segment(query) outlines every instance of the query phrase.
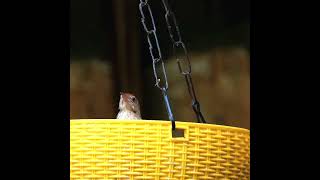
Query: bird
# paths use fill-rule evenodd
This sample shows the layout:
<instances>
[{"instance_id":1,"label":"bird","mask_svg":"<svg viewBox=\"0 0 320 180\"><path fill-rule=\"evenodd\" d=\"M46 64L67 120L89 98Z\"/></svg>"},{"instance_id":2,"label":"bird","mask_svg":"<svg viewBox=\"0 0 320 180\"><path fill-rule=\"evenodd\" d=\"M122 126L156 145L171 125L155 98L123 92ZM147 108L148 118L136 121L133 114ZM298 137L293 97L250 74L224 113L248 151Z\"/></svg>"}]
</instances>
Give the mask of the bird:
<instances>
[{"instance_id":1,"label":"bird","mask_svg":"<svg viewBox=\"0 0 320 180\"><path fill-rule=\"evenodd\" d=\"M117 115L117 119L131 120L135 119L140 120L138 119L143 119L141 117L139 101L138 100L133 94L129 93L120 92L119 110L118 114Z\"/></svg>"}]
</instances>

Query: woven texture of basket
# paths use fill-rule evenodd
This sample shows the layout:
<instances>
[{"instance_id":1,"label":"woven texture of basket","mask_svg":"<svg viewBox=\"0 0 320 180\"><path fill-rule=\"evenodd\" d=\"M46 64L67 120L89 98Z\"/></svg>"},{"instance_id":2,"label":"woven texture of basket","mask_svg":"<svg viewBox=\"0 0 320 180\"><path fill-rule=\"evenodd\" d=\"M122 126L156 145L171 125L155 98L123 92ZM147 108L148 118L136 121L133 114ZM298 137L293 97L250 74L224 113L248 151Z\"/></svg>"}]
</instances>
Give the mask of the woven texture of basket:
<instances>
[{"instance_id":1,"label":"woven texture of basket","mask_svg":"<svg viewBox=\"0 0 320 180\"><path fill-rule=\"evenodd\" d=\"M172 138L171 125L170 121L134 120L125 120L108 119L104 120L70 120L70 179L77 179L186 179L250 179L250 131L245 129L225 126L184 122L176 122L176 128L184 130L184 137Z\"/></svg>"}]
</instances>

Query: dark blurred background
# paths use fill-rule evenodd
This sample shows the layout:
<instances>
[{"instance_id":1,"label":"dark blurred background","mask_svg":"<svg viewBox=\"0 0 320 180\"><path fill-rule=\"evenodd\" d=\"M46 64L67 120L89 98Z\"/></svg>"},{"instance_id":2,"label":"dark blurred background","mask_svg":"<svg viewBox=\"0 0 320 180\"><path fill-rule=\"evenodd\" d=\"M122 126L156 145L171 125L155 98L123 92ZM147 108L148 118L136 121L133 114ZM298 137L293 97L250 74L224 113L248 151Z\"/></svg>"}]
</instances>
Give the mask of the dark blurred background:
<instances>
[{"instance_id":1,"label":"dark blurred background","mask_svg":"<svg viewBox=\"0 0 320 180\"><path fill-rule=\"evenodd\" d=\"M115 118L118 111L119 92L131 92L137 96L141 105L143 119L168 119L160 91L154 85L154 79L152 69L152 63L145 34L140 19L139 0L71 0L70 21L71 36L70 59L71 66L70 73L70 96L71 100L70 113L71 119L86 118ZM192 67L192 75L197 96L200 103L202 112L206 120L210 123L228 125L250 129L250 11L249 0L234 1L228 0L189 0L168 0L175 14L181 31L182 37L188 49ZM178 67L172 53L172 48L164 17L165 12L160 0L149 0L155 21L164 61L166 65L169 84L169 94L175 118L179 121L197 122L191 106L191 100L189 96L184 78L179 73Z\"/></svg>"}]
</instances>

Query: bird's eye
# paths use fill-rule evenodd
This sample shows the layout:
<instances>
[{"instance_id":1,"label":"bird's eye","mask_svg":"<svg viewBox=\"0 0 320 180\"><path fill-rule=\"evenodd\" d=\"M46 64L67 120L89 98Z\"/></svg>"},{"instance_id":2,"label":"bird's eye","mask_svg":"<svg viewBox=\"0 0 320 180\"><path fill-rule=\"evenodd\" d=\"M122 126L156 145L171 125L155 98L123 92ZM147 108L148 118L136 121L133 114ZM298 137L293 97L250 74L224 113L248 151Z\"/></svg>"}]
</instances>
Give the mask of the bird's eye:
<instances>
[{"instance_id":1,"label":"bird's eye","mask_svg":"<svg viewBox=\"0 0 320 180\"><path fill-rule=\"evenodd\" d=\"M132 101L135 102L136 98L134 97L132 97Z\"/></svg>"}]
</instances>

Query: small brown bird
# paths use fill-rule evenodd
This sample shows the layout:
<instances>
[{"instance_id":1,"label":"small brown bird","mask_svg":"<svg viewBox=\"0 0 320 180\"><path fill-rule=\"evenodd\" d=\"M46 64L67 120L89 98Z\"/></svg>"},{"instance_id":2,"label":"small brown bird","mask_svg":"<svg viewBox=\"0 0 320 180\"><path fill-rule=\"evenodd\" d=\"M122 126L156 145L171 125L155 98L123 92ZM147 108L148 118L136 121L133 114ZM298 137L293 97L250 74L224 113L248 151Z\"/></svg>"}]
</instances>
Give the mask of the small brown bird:
<instances>
[{"instance_id":1,"label":"small brown bird","mask_svg":"<svg viewBox=\"0 0 320 180\"><path fill-rule=\"evenodd\" d=\"M118 116L117 114L117 119L127 119L125 120L134 119L141 119L140 108L140 106L138 100L133 94L120 92L119 111Z\"/></svg>"}]
</instances>

